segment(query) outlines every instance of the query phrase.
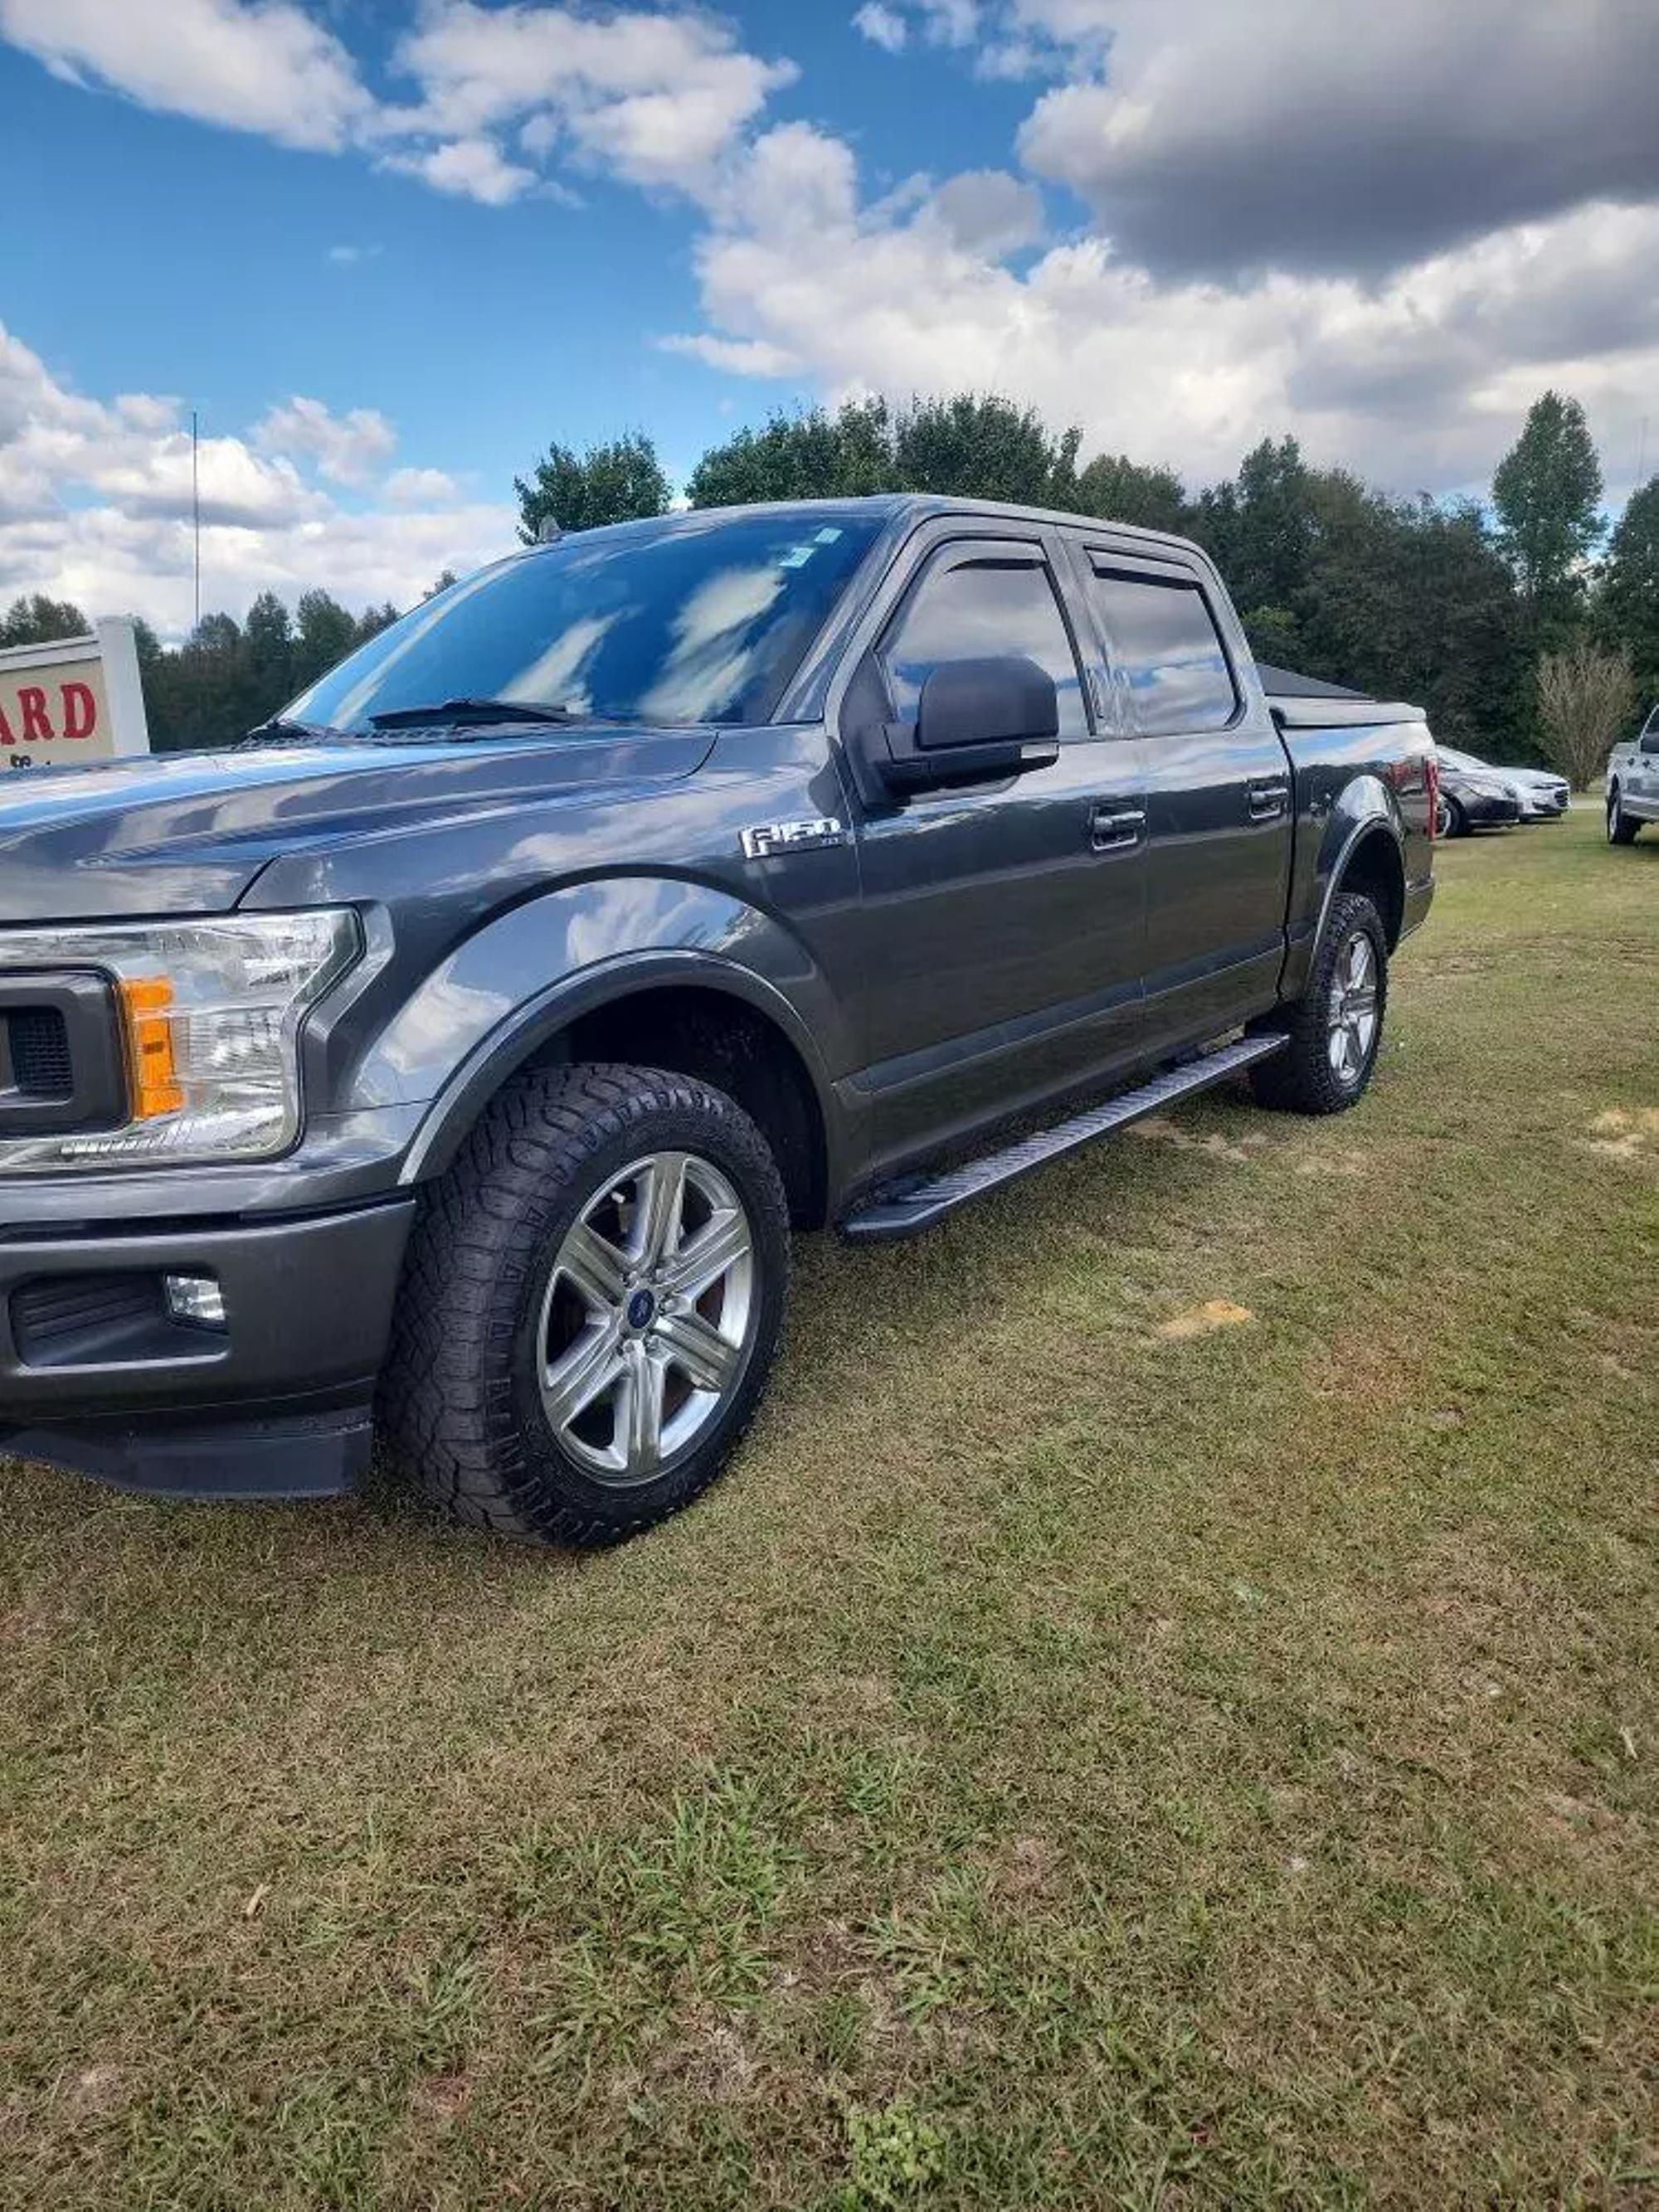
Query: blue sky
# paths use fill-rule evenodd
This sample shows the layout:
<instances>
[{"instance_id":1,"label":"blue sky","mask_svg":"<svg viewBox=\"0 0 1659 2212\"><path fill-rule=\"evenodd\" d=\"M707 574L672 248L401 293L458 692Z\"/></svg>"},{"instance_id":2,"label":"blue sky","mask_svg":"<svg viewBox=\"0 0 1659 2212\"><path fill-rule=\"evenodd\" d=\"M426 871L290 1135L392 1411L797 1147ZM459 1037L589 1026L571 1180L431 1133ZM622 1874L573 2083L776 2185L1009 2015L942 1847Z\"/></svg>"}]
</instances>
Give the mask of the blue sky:
<instances>
[{"instance_id":1,"label":"blue sky","mask_svg":"<svg viewBox=\"0 0 1659 2212\"><path fill-rule=\"evenodd\" d=\"M0 0L0 191L28 214L0 246L0 592L43 587L178 628L188 618L187 411L202 411L209 603L240 609L262 584L399 599L509 540L511 479L554 436L579 445L635 424L650 429L672 470L768 408L868 390L1000 389L1084 428L1086 450L1125 450L1201 481L1230 470L1257 436L1284 432L1395 490L1480 491L1535 393L1553 381L1586 400L1618 501L1644 449L1659 463L1659 13L1612 0L1406 0L1368 15L1292 0L754 0L721 10L560 0Z\"/></svg>"}]
</instances>

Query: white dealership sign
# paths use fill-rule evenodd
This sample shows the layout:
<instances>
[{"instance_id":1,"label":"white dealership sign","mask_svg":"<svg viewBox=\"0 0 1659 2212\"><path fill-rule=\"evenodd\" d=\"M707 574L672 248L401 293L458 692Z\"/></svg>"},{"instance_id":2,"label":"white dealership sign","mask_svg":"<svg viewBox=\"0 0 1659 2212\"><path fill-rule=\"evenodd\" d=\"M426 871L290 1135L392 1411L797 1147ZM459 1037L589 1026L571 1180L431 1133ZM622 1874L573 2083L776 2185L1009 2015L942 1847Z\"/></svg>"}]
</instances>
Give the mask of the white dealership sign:
<instances>
[{"instance_id":1,"label":"white dealership sign","mask_svg":"<svg viewBox=\"0 0 1659 2212\"><path fill-rule=\"evenodd\" d=\"M149 752L149 740L132 620L120 617L97 622L91 635L0 650L0 771L88 763Z\"/></svg>"}]
</instances>

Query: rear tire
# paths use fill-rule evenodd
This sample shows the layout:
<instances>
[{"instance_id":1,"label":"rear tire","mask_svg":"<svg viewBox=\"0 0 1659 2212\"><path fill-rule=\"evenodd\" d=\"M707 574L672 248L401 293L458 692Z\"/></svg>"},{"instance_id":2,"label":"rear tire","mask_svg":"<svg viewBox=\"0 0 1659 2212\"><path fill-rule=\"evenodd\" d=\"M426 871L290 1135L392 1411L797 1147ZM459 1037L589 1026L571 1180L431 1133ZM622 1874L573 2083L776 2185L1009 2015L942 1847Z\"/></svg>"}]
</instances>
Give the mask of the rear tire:
<instances>
[{"instance_id":1,"label":"rear tire","mask_svg":"<svg viewBox=\"0 0 1659 2212\"><path fill-rule=\"evenodd\" d=\"M426 1194L410 1246L381 1398L382 1431L395 1456L425 1493L458 1521L532 1542L598 1546L622 1540L678 1512L714 1481L748 1426L775 1362L790 1266L787 1204L775 1159L758 1128L726 1094L687 1076L630 1066L582 1065L515 1078L483 1115L448 1170Z\"/></svg>"},{"instance_id":2,"label":"rear tire","mask_svg":"<svg viewBox=\"0 0 1659 2212\"><path fill-rule=\"evenodd\" d=\"M1624 813L1620 793L1616 787L1608 795L1607 804L1607 836L1610 846L1627 846L1635 841L1639 824Z\"/></svg>"},{"instance_id":3,"label":"rear tire","mask_svg":"<svg viewBox=\"0 0 1659 2212\"><path fill-rule=\"evenodd\" d=\"M1323 1115L1345 1111L1362 1097L1371 1079L1382 1036L1388 988L1388 944L1382 921L1372 900L1360 893L1341 893L1334 900L1304 994L1266 1025L1283 1028L1291 1041L1283 1051L1250 1068L1250 1081L1258 1103L1276 1109Z\"/></svg>"}]
</instances>

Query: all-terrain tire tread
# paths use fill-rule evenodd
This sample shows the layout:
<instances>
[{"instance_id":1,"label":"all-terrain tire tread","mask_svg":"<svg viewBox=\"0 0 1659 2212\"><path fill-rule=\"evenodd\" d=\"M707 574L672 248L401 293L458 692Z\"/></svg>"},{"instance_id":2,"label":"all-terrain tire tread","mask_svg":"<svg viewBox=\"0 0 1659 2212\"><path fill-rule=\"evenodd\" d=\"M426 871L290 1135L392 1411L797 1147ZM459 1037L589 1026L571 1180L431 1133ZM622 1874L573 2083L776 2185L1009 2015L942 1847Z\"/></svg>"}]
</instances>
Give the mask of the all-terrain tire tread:
<instances>
[{"instance_id":1,"label":"all-terrain tire tread","mask_svg":"<svg viewBox=\"0 0 1659 2212\"><path fill-rule=\"evenodd\" d=\"M1284 1030L1291 1040L1285 1049L1254 1066L1249 1073L1256 1103L1271 1109L1319 1116L1347 1110L1364 1094L1380 1048L1388 998L1387 935L1375 902L1363 893L1339 893L1333 903L1304 994L1273 1018L1273 1025ZM1327 1008L1339 950L1360 926L1369 929L1376 957L1377 1029L1370 1059L1358 1085L1343 1086L1329 1063Z\"/></svg>"},{"instance_id":2,"label":"all-terrain tire tread","mask_svg":"<svg viewBox=\"0 0 1659 2212\"><path fill-rule=\"evenodd\" d=\"M761 1392L750 1389L740 1419L726 1431L720 1454L682 1486L667 1510L596 1512L552 1500L527 1454L514 1408L513 1340L500 1312L502 1284L521 1283L559 1206L590 1181L594 1160L611 1145L625 1146L640 1123L667 1111L714 1116L744 1155L778 1223L787 1224L787 1204L774 1158L761 1133L730 1097L689 1075L631 1066L588 1063L523 1073L508 1083L475 1125L445 1174L426 1188L409 1248L380 1391L380 1431L396 1461L430 1500L459 1522L522 1540L590 1546L616 1542L682 1510L709 1486L748 1427Z\"/></svg>"}]
</instances>

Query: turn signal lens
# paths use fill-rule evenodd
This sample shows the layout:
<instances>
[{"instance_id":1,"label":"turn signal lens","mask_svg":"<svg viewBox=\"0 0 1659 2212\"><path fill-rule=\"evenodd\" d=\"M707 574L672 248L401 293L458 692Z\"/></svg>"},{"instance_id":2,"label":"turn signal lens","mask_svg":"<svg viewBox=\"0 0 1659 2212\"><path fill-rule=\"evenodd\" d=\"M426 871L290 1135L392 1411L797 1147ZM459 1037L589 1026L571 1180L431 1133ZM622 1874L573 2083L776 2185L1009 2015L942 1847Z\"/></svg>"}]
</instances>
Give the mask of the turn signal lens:
<instances>
[{"instance_id":1,"label":"turn signal lens","mask_svg":"<svg viewBox=\"0 0 1659 2212\"><path fill-rule=\"evenodd\" d=\"M180 1111L185 1096L177 1076L172 1018L175 994L172 983L163 977L125 979L117 985L125 1012L131 1083L131 1120L143 1121Z\"/></svg>"}]
</instances>

